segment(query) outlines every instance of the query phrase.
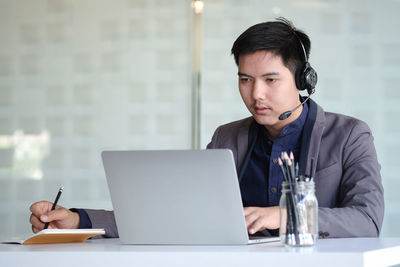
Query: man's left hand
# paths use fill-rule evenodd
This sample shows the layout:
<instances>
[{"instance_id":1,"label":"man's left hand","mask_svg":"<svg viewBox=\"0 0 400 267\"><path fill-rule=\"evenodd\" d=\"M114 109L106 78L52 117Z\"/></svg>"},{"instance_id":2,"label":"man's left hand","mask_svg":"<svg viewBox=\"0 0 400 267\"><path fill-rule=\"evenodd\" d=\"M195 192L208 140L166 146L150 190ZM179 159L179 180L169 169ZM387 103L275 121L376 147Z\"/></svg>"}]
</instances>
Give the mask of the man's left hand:
<instances>
[{"instance_id":1,"label":"man's left hand","mask_svg":"<svg viewBox=\"0 0 400 267\"><path fill-rule=\"evenodd\" d=\"M267 229L278 229L280 226L280 211L279 206L275 206L271 207L244 207L244 213L246 221L247 228L249 234L254 234L259 231Z\"/></svg>"}]
</instances>

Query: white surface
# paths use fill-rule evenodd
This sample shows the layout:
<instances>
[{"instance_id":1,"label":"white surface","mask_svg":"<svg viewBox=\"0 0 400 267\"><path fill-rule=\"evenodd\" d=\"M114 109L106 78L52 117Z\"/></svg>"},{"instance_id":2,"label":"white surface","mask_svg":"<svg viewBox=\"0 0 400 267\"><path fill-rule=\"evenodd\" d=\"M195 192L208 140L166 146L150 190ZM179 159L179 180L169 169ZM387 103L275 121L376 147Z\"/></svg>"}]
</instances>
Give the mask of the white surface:
<instances>
[{"instance_id":1,"label":"white surface","mask_svg":"<svg viewBox=\"0 0 400 267\"><path fill-rule=\"evenodd\" d=\"M129 264L131 266L253 266L267 266L345 266L388 266L400 263L400 238L386 238L382 239L372 238L354 238L352 239L331 239L319 240L315 247L296 249L289 249L282 246L278 243L274 243L243 246L146 246L120 245L119 239L106 239L90 240L84 243L51 245L10 245L0 244L0 266L42 266L50 263L54 266L120 266Z\"/></svg>"}]
</instances>

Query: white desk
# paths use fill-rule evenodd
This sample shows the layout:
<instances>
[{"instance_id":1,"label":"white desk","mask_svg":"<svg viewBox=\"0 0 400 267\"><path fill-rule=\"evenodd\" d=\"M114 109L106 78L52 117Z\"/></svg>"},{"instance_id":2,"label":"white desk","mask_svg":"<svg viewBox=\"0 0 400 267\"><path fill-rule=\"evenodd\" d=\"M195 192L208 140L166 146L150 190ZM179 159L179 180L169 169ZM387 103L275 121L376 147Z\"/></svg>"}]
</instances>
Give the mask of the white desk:
<instances>
[{"instance_id":1,"label":"white desk","mask_svg":"<svg viewBox=\"0 0 400 267\"><path fill-rule=\"evenodd\" d=\"M70 267L87 266L199 266L320 266L326 267L331 266L339 267L350 266L388 266L400 263L400 238L354 238L352 239L329 239L319 240L315 247L296 249L288 249L277 243L263 244L244 246L144 246L120 245L119 239L108 239L90 240L84 243L48 245L10 245L0 244L0 266L66 266Z\"/></svg>"}]
</instances>

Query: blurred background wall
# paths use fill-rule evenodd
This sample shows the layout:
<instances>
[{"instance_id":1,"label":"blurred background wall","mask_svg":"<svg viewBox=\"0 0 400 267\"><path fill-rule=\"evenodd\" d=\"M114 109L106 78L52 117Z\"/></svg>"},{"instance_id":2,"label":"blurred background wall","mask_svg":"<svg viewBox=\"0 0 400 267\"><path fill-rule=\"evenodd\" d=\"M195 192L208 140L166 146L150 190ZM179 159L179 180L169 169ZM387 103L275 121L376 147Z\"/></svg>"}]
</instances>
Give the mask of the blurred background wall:
<instances>
[{"instance_id":1,"label":"blurred background wall","mask_svg":"<svg viewBox=\"0 0 400 267\"><path fill-rule=\"evenodd\" d=\"M44 199L52 201L60 185L66 186L59 204L67 207L112 208L99 153L106 149L186 149L191 147L192 75L192 61L193 33L200 22L202 28L201 83L201 148L205 148L218 125L249 116L237 90L237 69L229 50L239 34L253 24L283 16L293 21L295 26L309 34L312 42L310 62L318 72L319 80L314 99L327 110L357 117L367 122L373 131L385 189L386 211L382 236L400 236L397 223L400 219L400 181L398 177L398 152L400 148L400 74L399 0L374 1L370 0L303 0L205 0L201 20L195 20L191 1L187 0L0 0L0 237L23 236L31 232L29 221L29 207L31 203Z\"/></svg>"}]
</instances>

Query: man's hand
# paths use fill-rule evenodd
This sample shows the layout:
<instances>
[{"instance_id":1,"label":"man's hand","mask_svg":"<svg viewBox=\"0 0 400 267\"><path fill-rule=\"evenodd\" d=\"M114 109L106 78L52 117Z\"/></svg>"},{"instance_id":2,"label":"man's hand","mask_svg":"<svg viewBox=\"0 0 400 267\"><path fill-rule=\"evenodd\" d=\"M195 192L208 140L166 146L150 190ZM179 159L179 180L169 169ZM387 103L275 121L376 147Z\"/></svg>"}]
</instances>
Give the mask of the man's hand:
<instances>
[{"instance_id":1,"label":"man's hand","mask_svg":"<svg viewBox=\"0 0 400 267\"><path fill-rule=\"evenodd\" d=\"M76 213L57 205L55 210L51 210L53 203L46 201L41 201L35 203L31 205L30 210L32 213L30 217L30 222L32 225L32 232L36 233L42 230L46 222L49 222L49 228L64 229L75 229L79 227L80 218L78 213Z\"/></svg>"},{"instance_id":2,"label":"man's hand","mask_svg":"<svg viewBox=\"0 0 400 267\"><path fill-rule=\"evenodd\" d=\"M280 210L278 205L273 207L264 207L266 208L258 207L244 207L244 213L246 221L247 228L249 234L254 234L259 231L267 229L278 229L280 226Z\"/></svg>"}]
</instances>

